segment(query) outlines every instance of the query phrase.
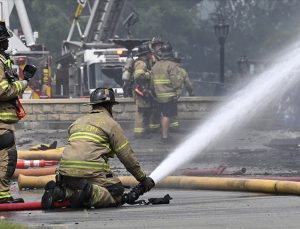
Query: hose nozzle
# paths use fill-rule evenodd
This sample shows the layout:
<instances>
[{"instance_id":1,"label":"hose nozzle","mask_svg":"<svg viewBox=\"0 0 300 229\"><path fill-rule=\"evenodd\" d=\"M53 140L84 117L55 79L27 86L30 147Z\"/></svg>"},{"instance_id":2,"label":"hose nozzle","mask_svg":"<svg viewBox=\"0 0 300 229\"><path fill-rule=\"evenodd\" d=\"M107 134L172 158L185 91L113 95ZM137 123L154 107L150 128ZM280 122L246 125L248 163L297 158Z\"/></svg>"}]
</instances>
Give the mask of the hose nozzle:
<instances>
[{"instance_id":1,"label":"hose nozzle","mask_svg":"<svg viewBox=\"0 0 300 229\"><path fill-rule=\"evenodd\" d=\"M130 192L126 193L123 194L122 199L122 204L126 204L124 203L131 204L135 204L136 200L142 195L146 192L145 191L141 183L138 184L138 185L132 188Z\"/></svg>"}]
</instances>

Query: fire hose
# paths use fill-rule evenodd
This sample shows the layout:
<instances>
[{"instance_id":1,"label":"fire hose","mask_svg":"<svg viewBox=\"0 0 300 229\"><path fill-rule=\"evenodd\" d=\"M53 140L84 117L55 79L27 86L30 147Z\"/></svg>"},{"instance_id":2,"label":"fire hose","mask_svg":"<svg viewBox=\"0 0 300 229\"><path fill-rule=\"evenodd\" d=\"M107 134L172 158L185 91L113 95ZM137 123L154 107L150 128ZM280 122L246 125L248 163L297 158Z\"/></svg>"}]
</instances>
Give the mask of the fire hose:
<instances>
[{"instance_id":1,"label":"fire hose","mask_svg":"<svg viewBox=\"0 0 300 229\"><path fill-rule=\"evenodd\" d=\"M217 190L240 191L245 191L282 194L287 194L300 195L300 182L279 180L261 179L222 177L206 177L168 176L163 180L157 183L155 187L160 188L186 189L213 190ZM55 175L51 175L38 177L30 176L19 175L18 182L19 188L42 188L51 180L55 180ZM121 176L120 179L123 185L134 187L139 184L133 177L129 176Z\"/></svg>"},{"instance_id":2,"label":"fire hose","mask_svg":"<svg viewBox=\"0 0 300 229\"><path fill-rule=\"evenodd\" d=\"M56 170L56 167L48 167L46 168L32 168L24 169L16 169L13 175L14 178L17 178L20 174L28 176L41 176L54 174Z\"/></svg>"},{"instance_id":3,"label":"fire hose","mask_svg":"<svg viewBox=\"0 0 300 229\"><path fill-rule=\"evenodd\" d=\"M0 204L0 211L10 211L27 210L38 210L42 209L42 203L40 202L26 202L28 203L24 203L6 204ZM69 201L64 201L62 202L55 202L54 204L54 208L60 208L67 207L71 204L70 203Z\"/></svg>"},{"instance_id":4,"label":"fire hose","mask_svg":"<svg viewBox=\"0 0 300 229\"><path fill-rule=\"evenodd\" d=\"M23 169L31 167L41 167L57 165L58 163L58 161L52 161L54 160L49 161L41 160L19 160L21 159L17 160L17 163L16 168L19 169Z\"/></svg>"},{"instance_id":5,"label":"fire hose","mask_svg":"<svg viewBox=\"0 0 300 229\"><path fill-rule=\"evenodd\" d=\"M64 147L59 148L46 150L39 150L35 151L29 150L19 150L18 153L18 159L31 160L37 160L41 159L48 160L60 160L61 158L62 153L64 149Z\"/></svg>"},{"instance_id":6,"label":"fire hose","mask_svg":"<svg viewBox=\"0 0 300 229\"><path fill-rule=\"evenodd\" d=\"M260 192L267 193L285 194L300 195L300 182L290 181L274 180L262 179L240 178L216 177L205 177L169 176L157 183L156 188L190 189L201 190L217 190L240 191ZM144 191L140 183L137 182L133 176L121 176L120 179L123 185L129 186L133 187L130 192L123 194L123 203L134 203L140 196L144 194ZM51 180L55 180L55 175L51 175L38 177L19 175L18 182L19 188L42 188ZM0 211L27 210L42 209L41 203L37 202L30 203L8 204L0 204ZM66 207L70 205L67 201L62 203L57 203L54 207Z\"/></svg>"}]
</instances>

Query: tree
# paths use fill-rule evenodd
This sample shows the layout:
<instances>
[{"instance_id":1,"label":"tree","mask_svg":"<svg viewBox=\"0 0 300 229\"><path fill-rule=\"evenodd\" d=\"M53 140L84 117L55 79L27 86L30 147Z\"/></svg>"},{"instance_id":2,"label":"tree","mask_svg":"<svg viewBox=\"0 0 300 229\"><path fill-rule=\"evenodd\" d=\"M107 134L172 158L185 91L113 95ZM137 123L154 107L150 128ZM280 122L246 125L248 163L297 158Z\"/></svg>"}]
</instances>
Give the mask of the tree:
<instances>
[{"instance_id":1,"label":"tree","mask_svg":"<svg viewBox=\"0 0 300 229\"><path fill-rule=\"evenodd\" d=\"M296 35L298 24L300 17L298 13L300 6L300 1L292 0L205 0L127 0L130 9L126 11L134 10L140 15L140 22L136 25L133 35L138 38L151 38L154 36L162 36L162 38L171 42L174 48L182 53L186 58L185 63L189 71L204 72L218 72L218 43L213 31L213 27L217 17L220 14L224 15L230 25L230 32L226 42L226 68L237 73L237 60L242 55L246 55L252 60L266 59L270 54L292 42ZM33 29L39 31L40 38L39 43L45 43L48 48L54 57L60 56L62 42L67 36L74 14L77 4L76 0L53 0L49 1L33 0L24 0ZM12 28L21 27L12 20ZM123 17L127 17L126 13Z\"/></svg>"}]
</instances>

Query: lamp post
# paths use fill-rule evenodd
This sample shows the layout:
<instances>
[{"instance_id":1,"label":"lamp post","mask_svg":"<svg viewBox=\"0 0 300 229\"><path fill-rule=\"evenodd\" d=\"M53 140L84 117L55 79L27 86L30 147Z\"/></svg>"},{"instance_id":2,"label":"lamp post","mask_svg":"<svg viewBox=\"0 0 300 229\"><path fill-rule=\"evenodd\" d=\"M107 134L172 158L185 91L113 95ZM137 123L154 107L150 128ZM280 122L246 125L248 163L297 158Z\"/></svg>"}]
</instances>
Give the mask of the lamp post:
<instances>
[{"instance_id":1,"label":"lamp post","mask_svg":"<svg viewBox=\"0 0 300 229\"><path fill-rule=\"evenodd\" d=\"M214 31L219 43L220 47L220 78L221 88L222 88L225 81L224 78L224 50L225 42L229 32L229 25L225 23L224 19L222 17L214 27Z\"/></svg>"}]
</instances>

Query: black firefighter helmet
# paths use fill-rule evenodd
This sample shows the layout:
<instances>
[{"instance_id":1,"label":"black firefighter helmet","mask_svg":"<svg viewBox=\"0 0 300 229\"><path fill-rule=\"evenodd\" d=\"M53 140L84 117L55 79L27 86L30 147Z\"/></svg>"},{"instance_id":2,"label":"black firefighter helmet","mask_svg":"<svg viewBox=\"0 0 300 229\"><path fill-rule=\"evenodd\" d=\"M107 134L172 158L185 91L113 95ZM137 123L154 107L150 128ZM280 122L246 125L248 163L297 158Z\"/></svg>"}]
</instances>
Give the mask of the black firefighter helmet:
<instances>
[{"instance_id":1,"label":"black firefighter helmet","mask_svg":"<svg viewBox=\"0 0 300 229\"><path fill-rule=\"evenodd\" d=\"M139 47L138 45L138 49L137 56L147 55L145 54L151 53L151 51L149 47L149 44L145 43L141 44Z\"/></svg>"},{"instance_id":2,"label":"black firefighter helmet","mask_svg":"<svg viewBox=\"0 0 300 229\"><path fill-rule=\"evenodd\" d=\"M12 33L7 30L6 26L5 21L0 21L0 42L12 37Z\"/></svg>"},{"instance_id":3,"label":"black firefighter helmet","mask_svg":"<svg viewBox=\"0 0 300 229\"><path fill-rule=\"evenodd\" d=\"M151 40L151 45L162 44L164 43L161 37L153 37Z\"/></svg>"},{"instance_id":4,"label":"black firefighter helmet","mask_svg":"<svg viewBox=\"0 0 300 229\"><path fill-rule=\"evenodd\" d=\"M150 49L153 51L158 51L156 47L160 47L158 49L160 50L161 45L164 43L161 37L153 37L150 43L149 44Z\"/></svg>"},{"instance_id":5,"label":"black firefighter helmet","mask_svg":"<svg viewBox=\"0 0 300 229\"><path fill-rule=\"evenodd\" d=\"M161 57L173 57L173 50L172 45L168 42L164 42L161 48Z\"/></svg>"},{"instance_id":6,"label":"black firefighter helmet","mask_svg":"<svg viewBox=\"0 0 300 229\"><path fill-rule=\"evenodd\" d=\"M90 103L88 103L89 105L104 104L109 104L113 105L118 104L120 103L115 100L115 95L113 89L111 88L100 88L102 87L95 89L90 95Z\"/></svg>"}]
</instances>

